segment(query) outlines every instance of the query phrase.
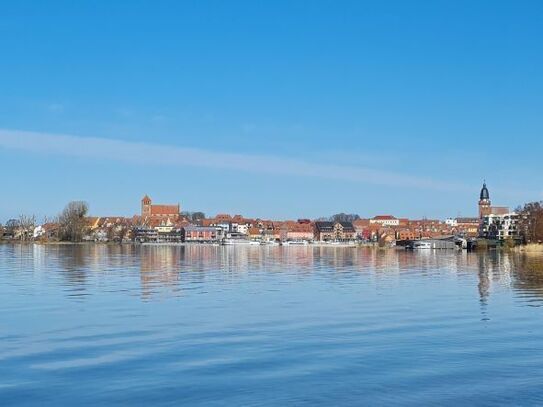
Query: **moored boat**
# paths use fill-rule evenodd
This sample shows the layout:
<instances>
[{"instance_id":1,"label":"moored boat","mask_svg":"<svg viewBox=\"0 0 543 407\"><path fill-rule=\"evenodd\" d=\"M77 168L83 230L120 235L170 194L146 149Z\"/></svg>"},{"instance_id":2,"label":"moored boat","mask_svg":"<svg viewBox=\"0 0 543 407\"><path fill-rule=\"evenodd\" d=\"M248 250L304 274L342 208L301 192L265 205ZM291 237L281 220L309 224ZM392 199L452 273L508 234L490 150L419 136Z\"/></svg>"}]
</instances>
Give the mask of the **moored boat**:
<instances>
[{"instance_id":1,"label":"moored boat","mask_svg":"<svg viewBox=\"0 0 543 407\"><path fill-rule=\"evenodd\" d=\"M244 239L234 238L226 238L221 241L221 245L251 245L258 244L260 243Z\"/></svg>"},{"instance_id":2,"label":"moored boat","mask_svg":"<svg viewBox=\"0 0 543 407\"><path fill-rule=\"evenodd\" d=\"M286 241L281 243L283 244L281 245L288 246L307 246L308 244L308 242L306 241Z\"/></svg>"},{"instance_id":3,"label":"moored boat","mask_svg":"<svg viewBox=\"0 0 543 407\"><path fill-rule=\"evenodd\" d=\"M432 249L432 244L429 242L424 242L420 241L418 242L414 242L413 247L413 249L419 250L420 249Z\"/></svg>"}]
</instances>

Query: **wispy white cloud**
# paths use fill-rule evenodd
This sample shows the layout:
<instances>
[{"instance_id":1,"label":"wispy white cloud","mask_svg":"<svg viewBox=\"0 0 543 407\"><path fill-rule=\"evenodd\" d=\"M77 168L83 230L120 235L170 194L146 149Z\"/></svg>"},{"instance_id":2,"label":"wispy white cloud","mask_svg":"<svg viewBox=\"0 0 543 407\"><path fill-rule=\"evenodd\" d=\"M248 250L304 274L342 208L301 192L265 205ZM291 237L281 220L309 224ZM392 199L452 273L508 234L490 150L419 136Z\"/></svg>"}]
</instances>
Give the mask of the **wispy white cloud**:
<instances>
[{"instance_id":1,"label":"wispy white cloud","mask_svg":"<svg viewBox=\"0 0 543 407\"><path fill-rule=\"evenodd\" d=\"M450 191L468 190L467 186L457 183L445 182L429 177L423 177L406 174L338 164L323 164L300 159L280 157L269 155L242 154L212 151L203 149L188 148L157 144L100 138L21 131L17 130L0 129L0 147L44 154L118 161L141 165L182 166L234 170L285 176L311 177L376 185Z\"/></svg>"}]
</instances>

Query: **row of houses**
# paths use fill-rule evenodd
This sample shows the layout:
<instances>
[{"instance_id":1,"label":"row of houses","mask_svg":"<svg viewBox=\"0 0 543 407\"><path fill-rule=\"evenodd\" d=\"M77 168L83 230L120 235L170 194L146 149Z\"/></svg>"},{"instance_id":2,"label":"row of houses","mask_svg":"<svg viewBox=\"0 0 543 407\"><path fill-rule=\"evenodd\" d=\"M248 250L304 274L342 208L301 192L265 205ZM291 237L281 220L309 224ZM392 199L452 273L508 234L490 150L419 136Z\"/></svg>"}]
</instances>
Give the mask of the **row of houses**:
<instances>
[{"instance_id":1,"label":"row of houses","mask_svg":"<svg viewBox=\"0 0 543 407\"><path fill-rule=\"evenodd\" d=\"M113 216L87 218L83 239L88 241L189 242L214 242L230 238L266 241L337 241L341 242L358 240L378 242L386 242L425 239L454 235L466 238L482 237L496 239L518 238L518 214L508 212L508 208L492 206L488 189L485 182L480 194L479 207L479 218L451 218L444 221L433 219L412 220L405 218L398 218L391 215L381 215L366 219L358 219L352 222L336 221L314 221L307 219L281 221L247 218L241 215L219 214L212 218L189 219L182 214L180 204L154 204L149 196L145 195L141 201L141 214L129 218ZM37 239L55 239L58 235L58 226L54 223L47 223L33 229L19 227L14 220L12 226L1 231L4 238Z\"/></svg>"},{"instance_id":2,"label":"row of houses","mask_svg":"<svg viewBox=\"0 0 543 407\"><path fill-rule=\"evenodd\" d=\"M240 215L231 216L223 214L213 218L190 222L180 216L172 220L168 217L159 219L136 216L130 218L113 216L87 218L83 240L101 242L115 241L160 242L216 242L233 237L250 240L267 241L336 241L343 242L356 240L378 242L387 242L426 239L449 235L463 236L467 238L482 237L489 239L516 239L519 235L519 217L516 213L488 214L481 219L473 218L457 218L444 221L424 219L420 220L412 220L397 218L390 215L377 216L370 219L360 219L350 222L314 221L303 219L295 221L276 221L246 218ZM58 224L49 222L28 230L17 227L16 223L1 230L2 238L22 240L37 239L53 240L58 238Z\"/></svg>"},{"instance_id":3,"label":"row of houses","mask_svg":"<svg viewBox=\"0 0 543 407\"><path fill-rule=\"evenodd\" d=\"M479 220L472 218L459 218L454 225L444 221L427 219L415 220L396 218L390 215L383 215L368 219L359 219L352 222L315 221L300 219L296 221L276 221L246 218L241 215L232 215L220 214L213 218L201 219L195 224L178 226L177 235L183 234L182 240L189 242L201 242L218 241L225 238L235 237L249 240L272 241L329 241L344 242L358 240L375 242L379 241L390 242L398 240L412 240L434 238L446 235L461 235L467 237L475 237L479 235L480 225ZM156 235L152 232L142 232L142 239L148 239ZM164 234L172 230L164 230ZM170 229L175 229L171 224Z\"/></svg>"},{"instance_id":4,"label":"row of houses","mask_svg":"<svg viewBox=\"0 0 543 407\"><path fill-rule=\"evenodd\" d=\"M469 235L477 236L478 226L478 220L474 223L467 219L460 224L454 227L446 222L435 219L428 219L412 220L405 218L397 218L391 215L381 215L370 219L360 219L353 222L357 237L363 240L391 242L397 240L412 240L434 238L447 235Z\"/></svg>"},{"instance_id":5,"label":"row of houses","mask_svg":"<svg viewBox=\"0 0 543 407\"><path fill-rule=\"evenodd\" d=\"M113 216L87 218L83 240L101 242L115 241L160 242L216 242L233 237L250 240L267 241L329 241L344 242L356 240L378 242L390 242L398 240L412 240L432 238L447 235L461 235L468 237L506 238L516 234L517 218L513 215L489 215L481 222L474 218L461 218L444 221L424 219L420 220L412 220L397 218L390 215L377 216L370 219L359 219L352 222L315 221L300 219L296 221L276 221L246 218L240 215L233 216L222 214L210 219L201 219L196 222L191 222L181 217L144 218L138 215L130 218ZM58 226L54 223L45 223L26 233L35 239L53 240L58 237ZM22 232L16 228L12 228L11 237L7 231L4 237L19 238Z\"/></svg>"},{"instance_id":6,"label":"row of houses","mask_svg":"<svg viewBox=\"0 0 543 407\"><path fill-rule=\"evenodd\" d=\"M214 230L218 230L218 236L227 238L233 235L243 236L250 240L275 241L345 241L354 240L357 238L354 226L351 222L334 222L318 221L314 222L307 219L300 219L296 221L276 221L245 218L240 215L231 216L222 214L214 218L201 220L200 225L189 228L189 233L186 233L186 241L196 240L200 239L199 235L209 236Z\"/></svg>"},{"instance_id":7,"label":"row of houses","mask_svg":"<svg viewBox=\"0 0 543 407\"><path fill-rule=\"evenodd\" d=\"M185 219L179 218L175 221L169 218L159 220L153 219L144 219L138 216L132 218L111 216L105 217L90 217L85 219L85 226L82 236L83 241L105 242L218 242L224 239L233 238L248 240L275 242L296 241L349 241L358 238L352 222L314 222L302 219L295 221L267 221L245 218L238 216L228 220L223 216L219 222L215 219L203 219L196 223L189 222ZM59 231L59 225L55 223L46 223L30 230L29 239L42 240L58 240L60 236ZM19 239L21 234L14 228L15 232L3 237Z\"/></svg>"}]
</instances>

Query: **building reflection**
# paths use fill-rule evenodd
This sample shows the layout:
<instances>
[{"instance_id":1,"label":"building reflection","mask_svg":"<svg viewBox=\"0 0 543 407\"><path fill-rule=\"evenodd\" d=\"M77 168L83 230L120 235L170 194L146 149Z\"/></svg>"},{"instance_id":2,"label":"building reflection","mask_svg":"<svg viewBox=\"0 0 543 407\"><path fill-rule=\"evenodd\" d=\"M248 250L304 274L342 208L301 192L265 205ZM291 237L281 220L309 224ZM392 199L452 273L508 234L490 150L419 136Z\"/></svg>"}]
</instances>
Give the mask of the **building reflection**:
<instances>
[{"instance_id":1,"label":"building reflection","mask_svg":"<svg viewBox=\"0 0 543 407\"><path fill-rule=\"evenodd\" d=\"M540 294L543 292L543 261L539 258L531 259L524 256L501 252L476 253L427 251L423 252L412 252L388 250L383 251L365 248L323 247L302 246L298 247L241 247L202 245L187 245L185 246L143 246L135 249L139 254L142 295L147 298L160 287L169 287L171 292L180 292L185 284L202 283L209 278L219 281L242 278L249 273L287 273L301 275L326 271L331 276L341 276L341 273L351 273L355 272L372 273L379 279L401 278L406 274L415 274L422 276L431 277L441 273L451 273L461 278L469 278L476 274L478 298L485 318L489 300L494 289L511 289L532 290Z\"/></svg>"},{"instance_id":2,"label":"building reflection","mask_svg":"<svg viewBox=\"0 0 543 407\"><path fill-rule=\"evenodd\" d=\"M536 298L539 300L543 299L543 256L536 254L523 254L516 254L513 259L515 268L515 277L513 281L513 287L518 291L528 296L532 301Z\"/></svg>"},{"instance_id":3,"label":"building reflection","mask_svg":"<svg viewBox=\"0 0 543 407\"><path fill-rule=\"evenodd\" d=\"M473 253L450 251L420 251L416 252L323 246L252 246L242 247L203 245L172 246L168 245L118 245L84 244L80 245L12 245L11 252L23 268L32 268L37 274L52 270L59 274L73 296L83 295L98 278L116 278L119 285L134 283L133 275L139 275L139 286L126 288L131 290L138 289L141 297L146 299L158 295L181 295L186 291L207 282L225 283L259 273L282 273L300 277L309 276L319 273L319 278L341 279L345 275L369 274L378 287L384 288L412 275L423 278L436 278L446 272L470 285L475 279L477 297L485 319L493 291L509 290L531 298L543 299L543 256L528 255L496 251L481 253Z\"/></svg>"},{"instance_id":4,"label":"building reflection","mask_svg":"<svg viewBox=\"0 0 543 407\"><path fill-rule=\"evenodd\" d=\"M180 269L181 260L184 255L185 247L175 246L168 246L152 245L138 247L140 262L140 272L141 294L142 298L148 299L154 295L160 293L163 289L167 289L172 293L179 293Z\"/></svg>"}]
</instances>

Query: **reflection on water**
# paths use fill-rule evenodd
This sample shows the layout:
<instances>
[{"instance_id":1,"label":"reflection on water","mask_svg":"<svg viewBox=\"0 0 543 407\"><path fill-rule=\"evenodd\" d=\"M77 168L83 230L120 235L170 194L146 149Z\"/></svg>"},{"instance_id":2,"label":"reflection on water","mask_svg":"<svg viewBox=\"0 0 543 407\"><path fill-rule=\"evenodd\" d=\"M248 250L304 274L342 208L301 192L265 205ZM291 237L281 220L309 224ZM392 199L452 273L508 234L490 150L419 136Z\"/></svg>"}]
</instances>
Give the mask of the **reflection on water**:
<instances>
[{"instance_id":1,"label":"reflection on water","mask_svg":"<svg viewBox=\"0 0 543 407\"><path fill-rule=\"evenodd\" d=\"M266 247L87 245L0 245L0 295L3 311L0 315L0 404L58 405L63 404L188 404L281 405L286 404L423 404L456 405L460 403L537 405L542 403L543 351L540 307L543 303L543 257L510 253L412 252L333 247Z\"/></svg>"},{"instance_id":2,"label":"reflection on water","mask_svg":"<svg viewBox=\"0 0 543 407\"><path fill-rule=\"evenodd\" d=\"M532 298L533 305L538 302L539 297L543 297L543 256L524 254L524 255L513 257L514 271L514 275L515 277L512 283L514 288L519 291L525 292L529 297L533 296L538 298Z\"/></svg>"},{"instance_id":3,"label":"reflection on water","mask_svg":"<svg viewBox=\"0 0 543 407\"><path fill-rule=\"evenodd\" d=\"M242 275L252 271L311 273L323 271L336 274L359 272L401 276L416 273L422 277L432 277L437 272L455 273L461 275L468 273L476 273L478 277L477 285L481 303L485 303L491 292L492 286L496 284L518 290L530 290L535 294L540 294L543 287L543 256L499 252L481 253L422 251L418 253L391 250L381 251L364 248L359 249L338 247L247 247L243 248L206 245L174 246L158 245L139 246L126 245L7 245L2 248L3 256L12 256L18 268L40 273L49 269L61 274L71 288L83 291L90 273L103 273L112 270L137 270L141 281L141 295L146 298L162 288L167 288L173 294L177 293L183 276L192 279L198 279L198 275L210 270L219 270L225 275ZM4 269L8 262L4 257L3 263Z\"/></svg>"}]
</instances>

